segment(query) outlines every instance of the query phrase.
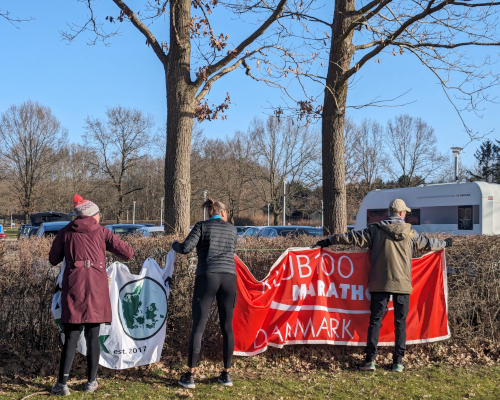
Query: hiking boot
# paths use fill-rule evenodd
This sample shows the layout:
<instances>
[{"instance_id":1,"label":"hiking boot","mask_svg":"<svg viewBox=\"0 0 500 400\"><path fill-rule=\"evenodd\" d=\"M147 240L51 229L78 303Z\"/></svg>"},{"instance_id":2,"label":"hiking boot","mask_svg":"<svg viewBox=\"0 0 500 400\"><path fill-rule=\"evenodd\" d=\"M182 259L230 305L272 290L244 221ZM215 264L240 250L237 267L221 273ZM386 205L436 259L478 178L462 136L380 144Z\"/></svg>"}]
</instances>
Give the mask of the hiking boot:
<instances>
[{"instance_id":1,"label":"hiking boot","mask_svg":"<svg viewBox=\"0 0 500 400\"><path fill-rule=\"evenodd\" d=\"M399 372L399 373L403 372L404 368L403 364L399 363L394 363L392 367L392 370L395 372Z\"/></svg>"},{"instance_id":2,"label":"hiking boot","mask_svg":"<svg viewBox=\"0 0 500 400\"><path fill-rule=\"evenodd\" d=\"M193 373L187 372L182 375L181 376L178 382L178 384L188 389L193 389L195 388L194 375Z\"/></svg>"},{"instance_id":3,"label":"hiking boot","mask_svg":"<svg viewBox=\"0 0 500 400\"><path fill-rule=\"evenodd\" d=\"M228 386L229 387L233 386L233 384L231 380L229 372L223 371L219 377L218 378L218 383L224 386Z\"/></svg>"},{"instance_id":4,"label":"hiking boot","mask_svg":"<svg viewBox=\"0 0 500 400\"><path fill-rule=\"evenodd\" d=\"M85 385L85 392L89 393L93 393L98 387L98 384L96 380L92 381L94 382L87 382Z\"/></svg>"},{"instance_id":5,"label":"hiking boot","mask_svg":"<svg viewBox=\"0 0 500 400\"><path fill-rule=\"evenodd\" d=\"M363 363L359 366L359 369L362 371L375 371L376 369L375 362L373 361L367 361Z\"/></svg>"},{"instance_id":6,"label":"hiking boot","mask_svg":"<svg viewBox=\"0 0 500 400\"><path fill-rule=\"evenodd\" d=\"M70 392L68 387L67 384L62 384L58 382L51 388L51 393L54 395L61 395L65 396L66 395L70 395Z\"/></svg>"}]
</instances>

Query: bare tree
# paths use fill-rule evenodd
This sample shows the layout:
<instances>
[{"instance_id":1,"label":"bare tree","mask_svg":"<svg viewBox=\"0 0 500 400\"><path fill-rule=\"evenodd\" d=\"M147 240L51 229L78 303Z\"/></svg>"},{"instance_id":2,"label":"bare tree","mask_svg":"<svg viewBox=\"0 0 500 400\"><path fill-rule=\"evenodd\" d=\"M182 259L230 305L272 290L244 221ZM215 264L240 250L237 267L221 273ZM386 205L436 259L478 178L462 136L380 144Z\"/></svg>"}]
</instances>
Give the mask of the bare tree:
<instances>
[{"instance_id":1,"label":"bare tree","mask_svg":"<svg viewBox=\"0 0 500 400\"><path fill-rule=\"evenodd\" d=\"M427 178L438 178L447 159L438 151L436 145L437 141L433 128L420 118L414 118L404 114L396 117L388 122L386 133L387 137L387 146L390 151L388 170L394 180L398 181L400 185L404 187L409 185L410 183L415 184L423 183Z\"/></svg>"},{"instance_id":2,"label":"bare tree","mask_svg":"<svg viewBox=\"0 0 500 400\"><path fill-rule=\"evenodd\" d=\"M206 141L203 150L204 169L206 178L205 189L210 189L211 195L221 199L228 207L230 221L234 224L234 218L242 212L255 207L258 197L251 184L253 176L259 168L257 164L252 161L252 145L248 139L241 132L237 132L234 137L223 140L218 139Z\"/></svg>"},{"instance_id":3,"label":"bare tree","mask_svg":"<svg viewBox=\"0 0 500 400\"><path fill-rule=\"evenodd\" d=\"M144 114L139 110L117 106L106 110L106 121L90 117L86 117L84 138L85 144L95 155L95 160L93 164L97 172L108 179L116 190L117 202L113 210L118 224L122 221L124 209L124 198L131 193L143 189L148 182L137 182L133 184L132 180L128 179L128 172L142 162L147 156L146 152L153 139L151 132L154 126L153 116Z\"/></svg>"},{"instance_id":4,"label":"bare tree","mask_svg":"<svg viewBox=\"0 0 500 400\"><path fill-rule=\"evenodd\" d=\"M374 182L381 178L382 170L387 163L387 156L385 150L387 144L385 139L383 127L376 121L364 119L361 125L358 129L358 142L356 147L357 157L359 161L359 169L362 182L366 187L366 191L371 191Z\"/></svg>"},{"instance_id":5,"label":"bare tree","mask_svg":"<svg viewBox=\"0 0 500 400\"><path fill-rule=\"evenodd\" d=\"M350 117L346 117L344 133L344 141L345 145L344 150L345 170L346 182L354 182L359 179L360 169L359 149L360 141L360 134L361 132L359 128Z\"/></svg>"},{"instance_id":6,"label":"bare tree","mask_svg":"<svg viewBox=\"0 0 500 400\"><path fill-rule=\"evenodd\" d=\"M362 104L347 104L348 93L363 67L371 62L388 62L389 57L408 55L429 71L429 77L440 84L445 94L455 108L471 140L476 140L482 136L468 127L462 117L463 111L480 112L480 104L485 101L493 100L486 90L499 83L499 75L492 72L490 67L496 63L487 55L481 60L467 53L467 49L476 46L486 48L500 45L500 39L497 33L499 1L424 0L338 0L326 3L325 7L333 6L333 19L322 17L331 15L329 10L299 10L294 16L301 27L293 26L287 27L287 37L302 44L292 52L289 45L273 49L276 56L258 73L247 72L256 79L278 87L296 103L288 107L298 111L299 116L314 116L322 119L323 170L325 217L325 224L332 232L344 232L346 228L346 204L344 150L345 115L348 108L377 107L402 105L390 101L405 95L401 92L384 99L378 96L368 99ZM307 77L323 88L322 102L319 96L306 92L304 81ZM283 79L287 77L296 78L301 95L297 95ZM388 86L384 79L385 91Z\"/></svg>"},{"instance_id":7,"label":"bare tree","mask_svg":"<svg viewBox=\"0 0 500 400\"><path fill-rule=\"evenodd\" d=\"M255 118L249 132L249 138L253 143L255 160L262 167L260 173L253 177L254 186L263 201L270 206L274 216L274 225L278 225L280 215L282 211L282 192L284 182L288 183L287 187L292 190L299 186L292 183L300 182L304 185L318 186L317 176L310 171L314 171L314 163L318 163L319 155L319 144L318 137L308 124L294 122L292 118L282 118L270 117L264 122ZM288 192L288 196L292 197L294 192Z\"/></svg>"},{"instance_id":8,"label":"bare tree","mask_svg":"<svg viewBox=\"0 0 500 400\"><path fill-rule=\"evenodd\" d=\"M29 223L29 216L33 209L42 183L50 173L53 166L59 162L67 137L67 133L53 114L50 108L30 100L19 105L11 105L7 111L2 114L0 122L0 157L3 163L3 168L2 178L10 184L17 196L24 214L25 222Z\"/></svg>"},{"instance_id":9,"label":"bare tree","mask_svg":"<svg viewBox=\"0 0 500 400\"><path fill-rule=\"evenodd\" d=\"M268 1L238 0L223 2L216 0L147 0L143 11L134 10L124 0L112 0L119 8L118 16L106 16L108 31L103 21L98 19L93 0L84 0L88 13L88 18L82 25L72 24L69 31L62 34L64 39L72 41L81 34L90 33L88 44L94 44L100 40L109 45L109 39L117 34L116 23L130 22L146 40L146 45L152 48L164 68L167 97L167 140L165 174L165 195L173 205L166 210L165 216L167 228L180 233L187 233L189 227L190 167L190 148L193 118L199 121L221 117L230 104L229 93L219 106L209 101L206 97L215 82L244 64L245 60L257 54L265 57L266 51L274 47L280 48L285 25L274 23L279 19L292 18L300 10L307 10L314 0L272 0ZM259 22L241 42L230 44L228 34L216 32L210 15L217 5L231 12L230 16L243 17L248 14L258 15ZM159 41L151 29L164 19L168 20L169 41ZM243 24L239 27L247 27L252 25Z\"/></svg>"}]
</instances>

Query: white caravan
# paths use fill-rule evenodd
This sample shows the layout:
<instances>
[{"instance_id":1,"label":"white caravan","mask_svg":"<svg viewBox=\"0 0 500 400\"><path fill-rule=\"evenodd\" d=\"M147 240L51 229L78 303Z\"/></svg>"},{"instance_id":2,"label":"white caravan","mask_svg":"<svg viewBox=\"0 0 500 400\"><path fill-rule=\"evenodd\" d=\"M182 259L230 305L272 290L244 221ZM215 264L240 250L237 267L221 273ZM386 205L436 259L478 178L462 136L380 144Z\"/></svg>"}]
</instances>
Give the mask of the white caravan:
<instances>
[{"instance_id":1,"label":"white caravan","mask_svg":"<svg viewBox=\"0 0 500 400\"><path fill-rule=\"evenodd\" d=\"M391 201L397 198L403 199L412 212L408 213L406 221L412 224L415 230L419 232L445 232L455 234L500 234L500 185L486 182L455 182L451 183L425 184L410 188L403 188L371 191L363 200L357 215L355 226L357 230L366 228L369 224L383 220L388 214L388 206Z\"/></svg>"}]
</instances>

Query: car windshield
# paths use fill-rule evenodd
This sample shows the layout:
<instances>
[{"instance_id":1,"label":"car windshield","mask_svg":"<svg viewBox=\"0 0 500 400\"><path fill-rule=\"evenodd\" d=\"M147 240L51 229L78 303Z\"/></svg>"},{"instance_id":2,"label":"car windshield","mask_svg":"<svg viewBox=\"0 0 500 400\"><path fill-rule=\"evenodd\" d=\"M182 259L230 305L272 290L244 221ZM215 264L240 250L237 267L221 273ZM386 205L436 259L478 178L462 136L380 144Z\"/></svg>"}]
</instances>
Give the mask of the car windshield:
<instances>
[{"instance_id":1,"label":"car windshield","mask_svg":"<svg viewBox=\"0 0 500 400\"><path fill-rule=\"evenodd\" d=\"M287 229L281 229L277 232L279 236L283 236L285 237L291 235L297 236L303 234L305 234L309 236L322 236L321 232L319 229L315 228L291 228Z\"/></svg>"},{"instance_id":2,"label":"car windshield","mask_svg":"<svg viewBox=\"0 0 500 400\"><path fill-rule=\"evenodd\" d=\"M143 229L139 227L115 227L114 226L113 231L115 234L131 234L140 232Z\"/></svg>"},{"instance_id":3,"label":"car windshield","mask_svg":"<svg viewBox=\"0 0 500 400\"><path fill-rule=\"evenodd\" d=\"M237 231L238 236L239 235L243 235L248 229L248 227L236 227Z\"/></svg>"}]
</instances>

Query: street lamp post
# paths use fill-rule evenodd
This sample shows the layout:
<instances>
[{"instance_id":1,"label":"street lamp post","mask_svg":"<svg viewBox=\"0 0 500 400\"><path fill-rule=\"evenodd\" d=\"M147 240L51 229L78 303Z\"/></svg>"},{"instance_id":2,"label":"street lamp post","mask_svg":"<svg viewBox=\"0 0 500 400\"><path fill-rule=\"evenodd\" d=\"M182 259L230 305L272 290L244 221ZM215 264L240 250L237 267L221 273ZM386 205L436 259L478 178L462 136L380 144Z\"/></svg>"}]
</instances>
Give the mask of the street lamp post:
<instances>
[{"instance_id":1,"label":"street lamp post","mask_svg":"<svg viewBox=\"0 0 500 400\"><path fill-rule=\"evenodd\" d=\"M321 200L321 225L323 229L324 223L324 213L323 200Z\"/></svg>"},{"instance_id":2,"label":"street lamp post","mask_svg":"<svg viewBox=\"0 0 500 400\"><path fill-rule=\"evenodd\" d=\"M203 220L206 220L206 207L203 207ZM207 198L207 195L208 191L204 190L206 191L203 191L204 198L204 202L206 202Z\"/></svg>"},{"instance_id":3,"label":"street lamp post","mask_svg":"<svg viewBox=\"0 0 500 400\"><path fill-rule=\"evenodd\" d=\"M164 197L161 197L161 202L160 219L160 226L163 226L163 209Z\"/></svg>"},{"instance_id":4,"label":"street lamp post","mask_svg":"<svg viewBox=\"0 0 500 400\"><path fill-rule=\"evenodd\" d=\"M270 203L268 203L267 206L267 215L268 213L267 218L268 216L267 220L268 224L267 222L267 226L270 226Z\"/></svg>"},{"instance_id":5,"label":"street lamp post","mask_svg":"<svg viewBox=\"0 0 500 400\"><path fill-rule=\"evenodd\" d=\"M129 211L127 208L127 223L129 223Z\"/></svg>"},{"instance_id":6,"label":"street lamp post","mask_svg":"<svg viewBox=\"0 0 500 400\"><path fill-rule=\"evenodd\" d=\"M283 221L283 225L286 225L286 176L283 182L283 218L282 216Z\"/></svg>"},{"instance_id":7,"label":"street lamp post","mask_svg":"<svg viewBox=\"0 0 500 400\"><path fill-rule=\"evenodd\" d=\"M463 147L452 147L451 149L455 157L455 181L458 181L459 169L459 156L461 153L463 149Z\"/></svg>"},{"instance_id":8,"label":"street lamp post","mask_svg":"<svg viewBox=\"0 0 500 400\"><path fill-rule=\"evenodd\" d=\"M136 201L133 201L133 224L135 224L135 215L136 205Z\"/></svg>"}]
</instances>

